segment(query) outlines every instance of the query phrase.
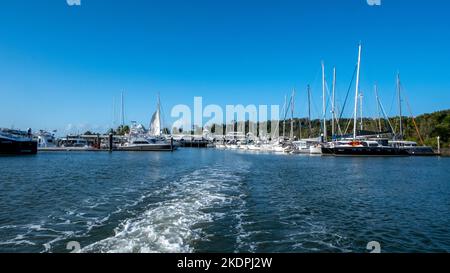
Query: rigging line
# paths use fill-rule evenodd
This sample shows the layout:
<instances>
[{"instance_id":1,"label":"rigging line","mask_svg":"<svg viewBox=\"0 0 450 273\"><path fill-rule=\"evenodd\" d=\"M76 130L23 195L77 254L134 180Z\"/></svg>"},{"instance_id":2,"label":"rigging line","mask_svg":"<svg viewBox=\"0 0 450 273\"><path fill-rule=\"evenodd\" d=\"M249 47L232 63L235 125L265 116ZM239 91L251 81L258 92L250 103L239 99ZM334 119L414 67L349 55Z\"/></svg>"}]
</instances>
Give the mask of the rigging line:
<instances>
[{"instance_id":1,"label":"rigging line","mask_svg":"<svg viewBox=\"0 0 450 273\"><path fill-rule=\"evenodd\" d=\"M378 97L377 96L377 100L380 107L384 116L388 123L391 129L391 131L395 136L396 134L394 127L393 127L391 122L390 121L389 117L387 115L383 105L381 102L380 98Z\"/></svg>"},{"instance_id":2,"label":"rigging line","mask_svg":"<svg viewBox=\"0 0 450 273\"><path fill-rule=\"evenodd\" d=\"M164 128L164 125L165 127L167 123L166 122L164 109L161 103L160 102L161 117L160 116L161 122L161 130L164 131L165 129L169 129L169 133L170 131L170 129L168 128Z\"/></svg>"},{"instance_id":3,"label":"rigging line","mask_svg":"<svg viewBox=\"0 0 450 273\"><path fill-rule=\"evenodd\" d=\"M322 116L321 112L323 111L319 111L315 101L313 98L313 94L312 90L316 90L320 89L321 91L321 88L318 88L318 84L317 84L319 76L321 79L322 69L320 68L318 68L316 72L315 79L314 77L313 85L310 84L311 97L311 101L310 101L312 105L311 109L312 111L313 109L311 117L312 116L316 117L313 119L320 119L320 117ZM320 86L322 81L322 79L320 82Z\"/></svg>"},{"instance_id":4,"label":"rigging line","mask_svg":"<svg viewBox=\"0 0 450 273\"><path fill-rule=\"evenodd\" d=\"M397 95L397 91L393 92L393 95L389 111L387 114L392 114L394 105L396 100ZM396 119L394 119L394 124L396 129L398 124L398 123ZM394 116L395 118L395 113ZM395 88L397 88L396 86Z\"/></svg>"},{"instance_id":5,"label":"rigging line","mask_svg":"<svg viewBox=\"0 0 450 273\"><path fill-rule=\"evenodd\" d=\"M314 100L313 94L312 90L314 89L310 88L310 91L311 101L310 101L312 105L313 115L311 116L316 116L315 118L310 118L313 119L317 119L317 117L316 114L319 113L318 108L315 101Z\"/></svg>"},{"instance_id":6,"label":"rigging line","mask_svg":"<svg viewBox=\"0 0 450 273\"><path fill-rule=\"evenodd\" d=\"M331 110L332 115L331 119L334 120L337 126L339 132L342 136L342 131L339 123L339 119L337 116L338 113L340 113L339 109L337 106L337 102L335 102L334 108L335 114L334 112L333 114ZM327 102L326 105L326 110L328 109L330 104L332 104L331 99L332 101L332 96L330 93L328 85L326 81L325 80L325 85L328 96ZM335 95L336 97L336 92Z\"/></svg>"},{"instance_id":7,"label":"rigging line","mask_svg":"<svg viewBox=\"0 0 450 273\"><path fill-rule=\"evenodd\" d=\"M284 117L284 119L286 119L288 115L291 108L293 98L291 95L289 102L288 102Z\"/></svg>"},{"instance_id":8,"label":"rigging line","mask_svg":"<svg viewBox=\"0 0 450 273\"><path fill-rule=\"evenodd\" d=\"M274 132L271 132L271 136L272 140L274 138L277 131L279 132L280 122L280 120L276 121L276 123L277 125ZM286 107L286 106L284 103L282 110L282 112L284 112ZM279 136L279 133L278 134Z\"/></svg>"},{"instance_id":9,"label":"rigging line","mask_svg":"<svg viewBox=\"0 0 450 273\"><path fill-rule=\"evenodd\" d=\"M335 100L335 106L334 104L335 108L334 106L335 110L335 114L334 112L335 119L337 126L339 134L342 135L342 132L340 122L339 116L341 112L340 111L339 103L338 100ZM335 98L337 93L337 91L335 94Z\"/></svg>"},{"instance_id":10,"label":"rigging line","mask_svg":"<svg viewBox=\"0 0 450 273\"><path fill-rule=\"evenodd\" d=\"M376 123L378 127L378 130L381 134L382 129L381 118L381 111L378 100L378 87L376 83L374 87L374 88L377 104L377 113L378 121L376 121Z\"/></svg>"},{"instance_id":11,"label":"rigging line","mask_svg":"<svg viewBox=\"0 0 450 273\"><path fill-rule=\"evenodd\" d=\"M351 90L353 83L354 82L357 70L357 66L355 66L355 67L351 81L345 98L344 103L342 108L341 113L339 117L339 120L342 119L343 114L345 110L345 107L348 100L349 94Z\"/></svg>"},{"instance_id":12,"label":"rigging line","mask_svg":"<svg viewBox=\"0 0 450 273\"><path fill-rule=\"evenodd\" d=\"M337 126L339 134L342 135L342 131L341 129L339 117L340 113L339 101L340 100L336 99L338 91L335 89L335 95L334 108L335 114L334 112L335 119Z\"/></svg>"},{"instance_id":13,"label":"rigging line","mask_svg":"<svg viewBox=\"0 0 450 273\"><path fill-rule=\"evenodd\" d=\"M421 135L417 124L414 116L411 109L409 102L409 100L404 91L403 89L403 96L405 100L408 107L408 109L410 113L410 115L413 121L413 123L415 127L417 133L421 142L422 146L426 146L425 145L422 135Z\"/></svg>"},{"instance_id":14,"label":"rigging line","mask_svg":"<svg viewBox=\"0 0 450 273\"><path fill-rule=\"evenodd\" d=\"M347 122L346 130L345 128L344 134L347 134L348 131L350 126L353 121L353 119L349 119L348 124Z\"/></svg>"}]
</instances>

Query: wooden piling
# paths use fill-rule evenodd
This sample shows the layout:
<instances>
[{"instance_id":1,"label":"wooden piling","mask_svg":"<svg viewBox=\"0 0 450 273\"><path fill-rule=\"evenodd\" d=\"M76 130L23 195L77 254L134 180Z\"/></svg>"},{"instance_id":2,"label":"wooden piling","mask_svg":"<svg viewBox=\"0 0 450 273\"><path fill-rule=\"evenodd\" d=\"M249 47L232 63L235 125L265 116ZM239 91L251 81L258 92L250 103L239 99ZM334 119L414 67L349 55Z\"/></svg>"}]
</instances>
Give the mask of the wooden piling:
<instances>
[{"instance_id":1,"label":"wooden piling","mask_svg":"<svg viewBox=\"0 0 450 273\"><path fill-rule=\"evenodd\" d=\"M109 151L112 152L113 150L113 134L110 133L109 136Z\"/></svg>"}]
</instances>

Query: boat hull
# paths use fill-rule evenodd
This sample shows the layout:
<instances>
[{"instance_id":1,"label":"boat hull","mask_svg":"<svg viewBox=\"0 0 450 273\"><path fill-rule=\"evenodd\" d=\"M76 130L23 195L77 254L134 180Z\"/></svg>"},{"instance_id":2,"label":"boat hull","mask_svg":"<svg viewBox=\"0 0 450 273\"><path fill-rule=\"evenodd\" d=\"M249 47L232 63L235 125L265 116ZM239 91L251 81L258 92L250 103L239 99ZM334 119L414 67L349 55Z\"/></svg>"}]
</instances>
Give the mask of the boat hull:
<instances>
[{"instance_id":1,"label":"boat hull","mask_svg":"<svg viewBox=\"0 0 450 273\"><path fill-rule=\"evenodd\" d=\"M136 152L145 151L171 151L175 150L175 146L168 144L150 144L148 145L138 145L128 146L118 147L117 150L120 151L138 151Z\"/></svg>"},{"instance_id":2,"label":"boat hull","mask_svg":"<svg viewBox=\"0 0 450 273\"><path fill-rule=\"evenodd\" d=\"M38 145L36 141L17 141L6 139L0 139L0 155L32 155L37 154L37 147Z\"/></svg>"},{"instance_id":3,"label":"boat hull","mask_svg":"<svg viewBox=\"0 0 450 273\"><path fill-rule=\"evenodd\" d=\"M409 153L405 150L396 148L388 147L330 147L328 148L323 146L322 151L322 155L343 156L398 156L396 157L405 156L409 156Z\"/></svg>"},{"instance_id":4,"label":"boat hull","mask_svg":"<svg viewBox=\"0 0 450 273\"><path fill-rule=\"evenodd\" d=\"M311 146L309 149L309 153L313 155L318 155L323 154L323 152L324 148L319 146Z\"/></svg>"},{"instance_id":5,"label":"boat hull","mask_svg":"<svg viewBox=\"0 0 450 273\"><path fill-rule=\"evenodd\" d=\"M404 147L399 149L404 150L411 156L436 156L437 154L435 153L431 147Z\"/></svg>"}]
</instances>

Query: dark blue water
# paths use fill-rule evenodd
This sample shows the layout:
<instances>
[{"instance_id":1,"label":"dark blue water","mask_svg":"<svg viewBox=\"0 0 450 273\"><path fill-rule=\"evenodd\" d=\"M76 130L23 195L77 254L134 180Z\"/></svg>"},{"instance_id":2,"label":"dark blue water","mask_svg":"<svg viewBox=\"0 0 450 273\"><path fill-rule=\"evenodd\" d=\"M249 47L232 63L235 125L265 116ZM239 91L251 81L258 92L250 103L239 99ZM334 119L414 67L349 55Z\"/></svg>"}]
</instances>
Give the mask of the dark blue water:
<instances>
[{"instance_id":1,"label":"dark blue water","mask_svg":"<svg viewBox=\"0 0 450 273\"><path fill-rule=\"evenodd\" d=\"M450 252L450 158L341 158L256 154L226 151L186 149L171 153L44 153L29 157L0 157L0 252L67 252L67 242L78 241L84 252L369 252L366 248L368 241L379 241L383 252Z\"/></svg>"}]
</instances>

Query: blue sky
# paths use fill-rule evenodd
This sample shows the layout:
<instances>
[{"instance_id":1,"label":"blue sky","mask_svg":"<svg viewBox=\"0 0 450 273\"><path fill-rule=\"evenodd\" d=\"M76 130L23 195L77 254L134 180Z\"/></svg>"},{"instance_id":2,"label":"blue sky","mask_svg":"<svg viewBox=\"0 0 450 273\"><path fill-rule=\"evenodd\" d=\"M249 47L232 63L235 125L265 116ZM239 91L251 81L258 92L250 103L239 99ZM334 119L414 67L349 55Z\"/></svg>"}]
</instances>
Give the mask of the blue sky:
<instances>
[{"instance_id":1,"label":"blue sky","mask_svg":"<svg viewBox=\"0 0 450 273\"><path fill-rule=\"evenodd\" d=\"M338 73L338 101L343 101L357 58L357 46L360 40L363 44L361 88L365 94L364 110L367 116L377 115L372 85L378 83L382 100L387 111L394 115L395 74L399 71L414 114L450 108L450 21L448 1L383 0L380 7L369 6L365 0L268 1L264 0L171 0L157 1L135 0L82 0L82 6L68 6L65 0L2 0L0 11L0 127L45 129L100 130L113 123L113 96L118 103L121 91L125 92L126 119L148 124L156 105L156 94L160 92L167 123L171 121L169 114L173 105L182 104L193 105L193 96L203 96L204 104L283 104L285 94L296 88L298 94L296 116L306 116L306 86L310 83L313 89L314 115L320 116L321 96L320 62L324 59L327 70L327 81L331 87L331 68L336 65Z\"/></svg>"}]
</instances>

